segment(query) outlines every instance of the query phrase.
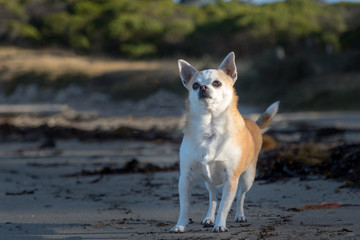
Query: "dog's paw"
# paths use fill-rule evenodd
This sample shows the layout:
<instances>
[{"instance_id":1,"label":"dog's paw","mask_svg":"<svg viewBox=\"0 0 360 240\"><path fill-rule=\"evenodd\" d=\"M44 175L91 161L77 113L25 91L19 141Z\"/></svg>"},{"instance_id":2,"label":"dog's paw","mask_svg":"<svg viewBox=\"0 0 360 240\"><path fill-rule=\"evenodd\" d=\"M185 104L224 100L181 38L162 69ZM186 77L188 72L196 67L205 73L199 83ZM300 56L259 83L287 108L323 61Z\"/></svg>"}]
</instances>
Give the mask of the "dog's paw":
<instances>
[{"instance_id":1,"label":"dog's paw","mask_svg":"<svg viewBox=\"0 0 360 240\"><path fill-rule=\"evenodd\" d=\"M205 229L206 228L214 227L214 221L213 220L206 218L208 219L204 219L201 223Z\"/></svg>"},{"instance_id":2,"label":"dog's paw","mask_svg":"<svg viewBox=\"0 0 360 240\"><path fill-rule=\"evenodd\" d=\"M230 231L224 226L215 226L212 231L213 232L217 233L224 232Z\"/></svg>"},{"instance_id":3,"label":"dog's paw","mask_svg":"<svg viewBox=\"0 0 360 240\"><path fill-rule=\"evenodd\" d=\"M185 232L185 227L183 226L177 226L173 227L170 231L172 233L181 233Z\"/></svg>"},{"instance_id":4,"label":"dog's paw","mask_svg":"<svg viewBox=\"0 0 360 240\"><path fill-rule=\"evenodd\" d=\"M240 216L242 217L235 217L235 222L239 223L246 222L247 222L247 218L246 220L245 216Z\"/></svg>"}]
</instances>

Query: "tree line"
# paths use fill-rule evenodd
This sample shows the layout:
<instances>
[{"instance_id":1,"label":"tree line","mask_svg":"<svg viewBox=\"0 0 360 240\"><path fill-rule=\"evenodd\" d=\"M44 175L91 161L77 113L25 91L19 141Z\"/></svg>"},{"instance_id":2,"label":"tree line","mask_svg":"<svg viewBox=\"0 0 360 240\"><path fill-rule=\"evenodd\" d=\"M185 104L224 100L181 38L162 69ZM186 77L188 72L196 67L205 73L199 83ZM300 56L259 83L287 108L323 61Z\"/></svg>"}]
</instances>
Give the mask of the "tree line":
<instances>
[{"instance_id":1,"label":"tree line","mask_svg":"<svg viewBox=\"0 0 360 240\"><path fill-rule=\"evenodd\" d=\"M289 0L261 5L254 5L248 2L234 1L218 1L200 6L180 4L170 0L65 0L61 1L53 0L0 0L0 43L29 47L54 46L68 48L85 53L102 53L114 55L126 58L157 57L170 57L179 53L195 56L201 56L208 53L222 56L226 51L234 49L244 54L253 54L272 46L277 45L312 44L322 48L334 51L342 51L350 48L359 48L360 32L360 4L350 3L327 4L321 1L311 0Z\"/></svg>"}]
</instances>

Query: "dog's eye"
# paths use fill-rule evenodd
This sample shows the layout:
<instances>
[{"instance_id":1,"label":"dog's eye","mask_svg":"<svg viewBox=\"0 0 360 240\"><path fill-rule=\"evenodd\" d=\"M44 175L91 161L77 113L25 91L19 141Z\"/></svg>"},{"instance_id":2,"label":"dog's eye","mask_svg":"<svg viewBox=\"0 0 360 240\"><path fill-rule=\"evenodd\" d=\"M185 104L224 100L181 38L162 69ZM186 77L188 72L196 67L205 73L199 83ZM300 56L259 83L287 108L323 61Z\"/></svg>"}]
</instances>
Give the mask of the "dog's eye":
<instances>
[{"instance_id":1,"label":"dog's eye","mask_svg":"<svg viewBox=\"0 0 360 240\"><path fill-rule=\"evenodd\" d=\"M194 83L192 87L193 87L194 90L197 90L200 86L200 84L198 83Z\"/></svg>"},{"instance_id":2,"label":"dog's eye","mask_svg":"<svg viewBox=\"0 0 360 240\"><path fill-rule=\"evenodd\" d=\"M220 81L216 80L214 81L213 81L212 85L215 87L220 87L222 84Z\"/></svg>"}]
</instances>

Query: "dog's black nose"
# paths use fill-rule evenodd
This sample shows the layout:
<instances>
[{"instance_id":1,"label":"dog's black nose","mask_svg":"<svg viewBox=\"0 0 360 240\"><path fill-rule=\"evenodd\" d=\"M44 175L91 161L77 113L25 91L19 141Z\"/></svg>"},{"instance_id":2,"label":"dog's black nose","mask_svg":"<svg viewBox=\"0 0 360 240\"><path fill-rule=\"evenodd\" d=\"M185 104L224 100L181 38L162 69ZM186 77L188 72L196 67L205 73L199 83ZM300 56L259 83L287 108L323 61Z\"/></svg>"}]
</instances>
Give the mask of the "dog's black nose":
<instances>
[{"instance_id":1,"label":"dog's black nose","mask_svg":"<svg viewBox=\"0 0 360 240\"><path fill-rule=\"evenodd\" d=\"M200 88L199 94L199 98L210 98L209 91L209 90L208 86L205 85L201 85Z\"/></svg>"},{"instance_id":2,"label":"dog's black nose","mask_svg":"<svg viewBox=\"0 0 360 240\"><path fill-rule=\"evenodd\" d=\"M208 88L206 85L201 85L200 88L201 91L205 91L209 89Z\"/></svg>"}]
</instances>

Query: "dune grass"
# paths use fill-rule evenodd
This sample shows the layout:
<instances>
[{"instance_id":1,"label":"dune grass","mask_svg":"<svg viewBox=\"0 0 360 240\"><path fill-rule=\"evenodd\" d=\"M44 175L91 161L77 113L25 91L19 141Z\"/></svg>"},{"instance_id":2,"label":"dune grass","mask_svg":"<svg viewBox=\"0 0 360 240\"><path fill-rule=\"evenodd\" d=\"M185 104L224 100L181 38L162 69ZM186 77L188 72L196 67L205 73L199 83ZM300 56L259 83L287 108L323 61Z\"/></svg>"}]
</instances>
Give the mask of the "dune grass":
<instances>
[{"instance_id":1,"label":"dune grass","mask_svg":"<svg viewBox=\"0 0 360 240\"><path fill-rule=\"evenodd\" d=\"M138 99L146 96L161 88L166 88L176 92L180 85L175 82L178 77L178 73L176 60L171 60L135 61L114 59L103 57L80 56L68 51L56 49L46 49L38 50L9 47L0 47L0 83L6 94L10 94L20 85L26 85L35 84L41 87L62 88L71 84L82 85L86 90L93 91L100 91L108 93L115 98L129 98Z\"/></svg>"},{"instance_id":2,"label":"dune grass","mask_svg":"<svg viewBox=\"0 0 360 240\"><path fill-rule=\"evenodd\" d=\"M70 51L51 49L37 50L27 49L23 49L12 47L0 47L0 70L1 72L0 81L5 81L10 79L15 75L26 72L46 73L50 76L55 76L67 74L83 74L89 77L94 77L117 71L145 71L156 70L173 71L177 70L176 62L166 61L167 60L159 61L140 61L118 60L103 57L90 57L77 55Z\"/></svg>"}]
</instances>

